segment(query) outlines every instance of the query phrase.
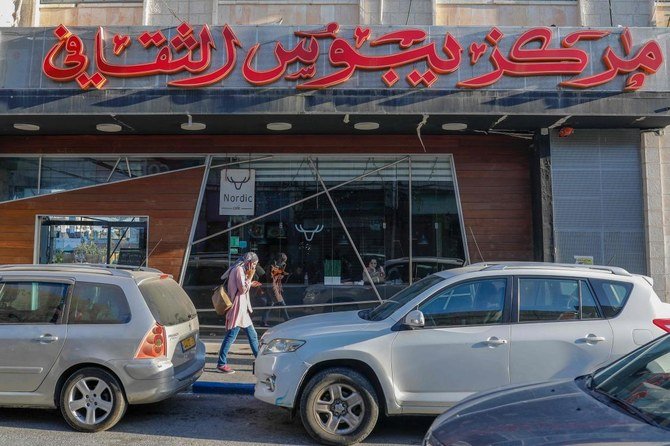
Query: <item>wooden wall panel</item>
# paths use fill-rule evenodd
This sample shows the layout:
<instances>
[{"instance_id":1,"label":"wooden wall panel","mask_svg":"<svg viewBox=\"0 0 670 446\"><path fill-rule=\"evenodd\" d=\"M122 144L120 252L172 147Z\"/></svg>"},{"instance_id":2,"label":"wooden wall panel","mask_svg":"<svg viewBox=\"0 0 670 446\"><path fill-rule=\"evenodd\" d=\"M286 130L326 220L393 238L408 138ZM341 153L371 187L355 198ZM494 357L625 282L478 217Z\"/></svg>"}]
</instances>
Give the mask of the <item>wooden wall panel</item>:
<instances>
[{"instance_id":1,"label":"wooden wall panel","mask_svg":"<svg viewBox=\"0 0 670 446\"><path fill-rule=\"evenodd\" d=\"M499 149L495 142L483 145L479 144L469 149L461 148L453 150L468 245L471 262L507 260L528 261L533 260L533 240L531 190L530 155L529 142L522 140L515 140L517 147Z\"/></svg>"},{"instance_id":2,"label":"wooden wall panel","mask_svg":"<svg viewBox=\"0 0 670 446\"><path fill-rule=\"evenodd\" d=\"M17 147L24 153L49 153L53 154L100 153L100 147L105 147L106 154L159 153L223 154L232 153L387 153L402 154L451 153L454 157L471 261L522 260L533 260L530 149L530 140L495 135L423 136L426 153L415 135L262 135L256 136L234 135L104 135L79 135L81 136L6 137L0 138L0 153L16 153ZM182 225L190 225L190 220L185 217L187 209L179 209L179 201L154 208L154 221L166 219L173 222L179 216ZM0 204L0 218L21 223L14 217L3 213ZM159 190L170 185L168 181L156 184Z\"/></svg>"},{"instance_id":3,"label":"wooden wall panel","mask_svg":"<svg viewBox=\"0 0 670 446\"><path fill-rule=\"evenodd\" d=\"M129 180L82 189L0 204L0 263L32 263L36 215L129 216L149 216L149 233L148 248L150 252L155 248L148 261L149 266L157 268L178 278L182 264L204 171L203 167Z\"/></svg>"}]
</instances>

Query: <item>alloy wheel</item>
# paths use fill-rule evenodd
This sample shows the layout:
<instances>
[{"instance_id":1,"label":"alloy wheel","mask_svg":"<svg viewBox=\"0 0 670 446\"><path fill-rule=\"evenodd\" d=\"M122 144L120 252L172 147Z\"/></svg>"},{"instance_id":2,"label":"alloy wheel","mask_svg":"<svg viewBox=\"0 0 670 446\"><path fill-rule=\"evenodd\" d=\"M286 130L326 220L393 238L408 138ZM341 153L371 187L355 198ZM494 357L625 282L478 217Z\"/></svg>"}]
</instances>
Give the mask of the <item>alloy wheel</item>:
<instances>
[{"instance_id":1,"label":"alloy wheel","mask_svg":"<svg viewBox=\"0 0 670 446\"><path fill-rule=\"evenodd\" d=\"M112 391L108 384L102 379L95 377L82 377L71 389L67 398L67 407L72 416L80 422L89 425L94 425L103 421L108 418L114 406L114 396Z\"/></svg>"},{"instance_id":2,"label":"alloy wheel","mask_svg":"<svg viewBox=\"0 0 670 446\"><path fill-rule=\"evenodd\" d=\"M361 425L365 414L365 403L363 398L359 392L353 387L342 383L334 383L322 390L313 404L313 410L321 428L330 434L345 435L352 433Z\"/></svg>"}]
</instances>

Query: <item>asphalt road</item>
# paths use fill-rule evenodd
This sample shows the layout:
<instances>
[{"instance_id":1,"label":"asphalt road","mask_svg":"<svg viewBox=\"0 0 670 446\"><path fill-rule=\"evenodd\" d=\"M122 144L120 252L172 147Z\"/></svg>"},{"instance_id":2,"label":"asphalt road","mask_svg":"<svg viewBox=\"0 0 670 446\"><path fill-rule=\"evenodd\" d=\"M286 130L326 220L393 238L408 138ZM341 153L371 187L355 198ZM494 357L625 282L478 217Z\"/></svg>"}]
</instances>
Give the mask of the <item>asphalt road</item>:
<instances>
[{"instance_id":1,"label":"asphalt road","mask_svg":"<svg viewBox=\"0 0 670 446\"><path fill-rule=\"evenodd\" d=\"M304 445L315 444L304 431L299 420L291 421L286 411L256 400L251 396L241 395L218 395L183 393L165 401L149 405L131 406L121 421L109 431L93 434L86 434L72 431L61 418L60 413L54 410L16 409L0 408L0 446L53 446L158 445L162 446L179 445ZM419 445L433 418L415 417L394 417L381 420L373 434L365 441L364 445Z\"/></svg>"}]
</instances>

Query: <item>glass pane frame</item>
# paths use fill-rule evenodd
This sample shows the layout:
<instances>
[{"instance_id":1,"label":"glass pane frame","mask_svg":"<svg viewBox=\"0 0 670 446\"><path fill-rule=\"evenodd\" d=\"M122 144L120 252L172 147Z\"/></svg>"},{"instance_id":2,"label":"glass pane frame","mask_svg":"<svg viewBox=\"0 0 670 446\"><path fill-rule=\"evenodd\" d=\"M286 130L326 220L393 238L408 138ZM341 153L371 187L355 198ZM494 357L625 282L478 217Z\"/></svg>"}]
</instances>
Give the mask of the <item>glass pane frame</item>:
<instances>
[{"instance_id":1,"label":"glass pane frame","mask_svg":"<svg viewBox=\"0 0 670 446\"><path fill-rule=\"evenodd\" d=\"M197 155L182 156L171 154L131 155L109 155L99 154L89 155L83 154L78 156L56 155L14 155L8 156L0 155L0 204L57 193L68 192L139 178L143 178L205 166L206 155Z\"/></svg>"},{"instance_id":2,"label":"glass pane frame","mask_svg":"<svg viewBox=\"0 0 670 446\"><path fill-rule=\"evenodd\" d=\"M254 212L254 216L241 218L237 221L231 221L228 227L222 227L216 232L203 232L203 227L209 225L206 215L210 212L207 197L217 193L215 188L220 182L220 176L212 175L212 171L230 168L249 168L256 169L256 185L262 183L264 173L258 169L258 165L270 166L274 163L284 163L290 160L302 160L314 159L317 165L323 165L324 161L338 160L343 162L341 156L330 154L317 155L297 154L276 155L254 154L231 154L224 157L210 157L207 162L208 166L205 173L189 242L180 277L180 284L192 283L191 273L187 275L187 269L197 261L202 265L214 262L216 257L223 253L213 253L209 257L198 245L218 237L223 250L227 251L224 245L230 246L230 235L244 226L252 225L267 230L268 218L276 214L280 215L296 205L314 199L316 195L321 200L327 200L327 195L314 179L314 196L304 195L295 202L276 202L276 207L263 209L268 212ZM359 170L352 169L342 170L337 173L347 175L336 181L326 181L326 186L336 202L342 202L337 197L347 184L365 183L370 176L386 176L399 162L405 168L409 188L407 192L409 204L405 215L408 224L401 235L406 241L414 238L413 245L418 244L419 236L413 235L412 218L407 218L412 212L412 182L426 174L435 163L444 162L450 165L446 180L449 185L449 193L453 198L453 224L456 228L461 255L460 264L469 264L469 255L454 159L452 154L429 154L423 155L385 154L357 155L346 156L353 163L362 163L363 167L359 166ZM298 162L293 164L292 174L303 180L316 176ZM410 243L405 251L406 262L413 267L415 257ZM405 268L411 271L411 276L405 286L415 280L416 268ZM302 228L306 230L319 228L314 220L312 225L305 223ZM371 253L360 246L354 246L354 250L358 251L358 255ZM215 279L218 274L223 274L224 268L220 272L214 271L210 275ZM257 304L253 307L263 313L265 307ZM234 259L232 257L218 266L222 268ZM437 266L431 272L453 266ZM391 158L395 160L392 165L384 166ZM289 305L289 309L301 307L306 305ZM199 312L208 311L202 303ZM379 301L373 297L368 303L373 304ZM368 165L365 169L366 160L375 160ZM340 237L350 245L343 233ZM262 258L261 263L266 266L267 260ZM379 172L374 172L373 166L379 168ZM258 187L256 187L256 198L258 201ZM333 301L333 306L341 305ZM443 227L439 226L437 230L442 231ZM386 217L382 216L382 225ZM285 231L294 229L285 227ZM357 176L362 173L362 179ZM431 221L432 229L435 223ZM379 224L371 225L376 228ZM354 268L359 266L357 261ZM391 295L382 297L387 299ZM296 172L302 169L303 173ZM333 239L333 244L338 240ZM328 174L322 176L328 178ZM341 214L347 214L346 210ZM381 226L386 230L387 226ZM248 244L247 249L252 247Z\"/></svg>"},{"instance_id":3,"label":"glass pane frame","mask_svg":"<svg viewBox=\"0 0 670 446\"><path fill-rule=\"evenodd\" d=\"M36 220L36 232L33 263L38 264L69 263L84 263L141 266L148 266L149 216L101 216L79 215L37 215ZM53 229L58 229L58 233L54 233Z\"/></svg>"}]
</instances>

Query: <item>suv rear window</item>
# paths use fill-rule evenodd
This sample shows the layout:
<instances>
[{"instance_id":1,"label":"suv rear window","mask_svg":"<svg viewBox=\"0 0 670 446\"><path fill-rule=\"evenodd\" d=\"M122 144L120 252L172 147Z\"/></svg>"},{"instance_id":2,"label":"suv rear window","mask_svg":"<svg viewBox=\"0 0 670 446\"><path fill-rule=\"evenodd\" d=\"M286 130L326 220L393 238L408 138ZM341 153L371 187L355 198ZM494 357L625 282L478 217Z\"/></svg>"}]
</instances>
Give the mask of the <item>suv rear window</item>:
<instances>
[{"instance_id":1,"label":"suv rear window","mask_svg":"<svg viewBox=\"0 0 670 446\"><path fill-rule=\"evenodd\" d=\"M118 286L110 284L81 282L77 281L73 290L68 318L68 324L123 324L129 322L131 318L130 310L123 290Z\"/></svg>"},{"instance_id":2,"label":"suv rear window","mask_svg":"<svg viewBox=\"0 0 670 446\"><path fill-rule=\"evenodd\" d=\"M623 309L632 290L633 284L625 282L619 282L596 279L591 279L590 281L593 287L601 307L606 318L612 318L618 315Z\"/></svg>"},{"instance_id":3,"label":"suv rear window","mask_svg":"<svg viewBox=\"0 0 670 446\"><path fill-rule=\"evenodd\" d=\"M191 300L181 287L172 279L154 279L141 283L139 287L141 293L152 314L158 323L167 326L176 325L188 321L196 317L196 310Z\"/></svg>"}]
</instances>

